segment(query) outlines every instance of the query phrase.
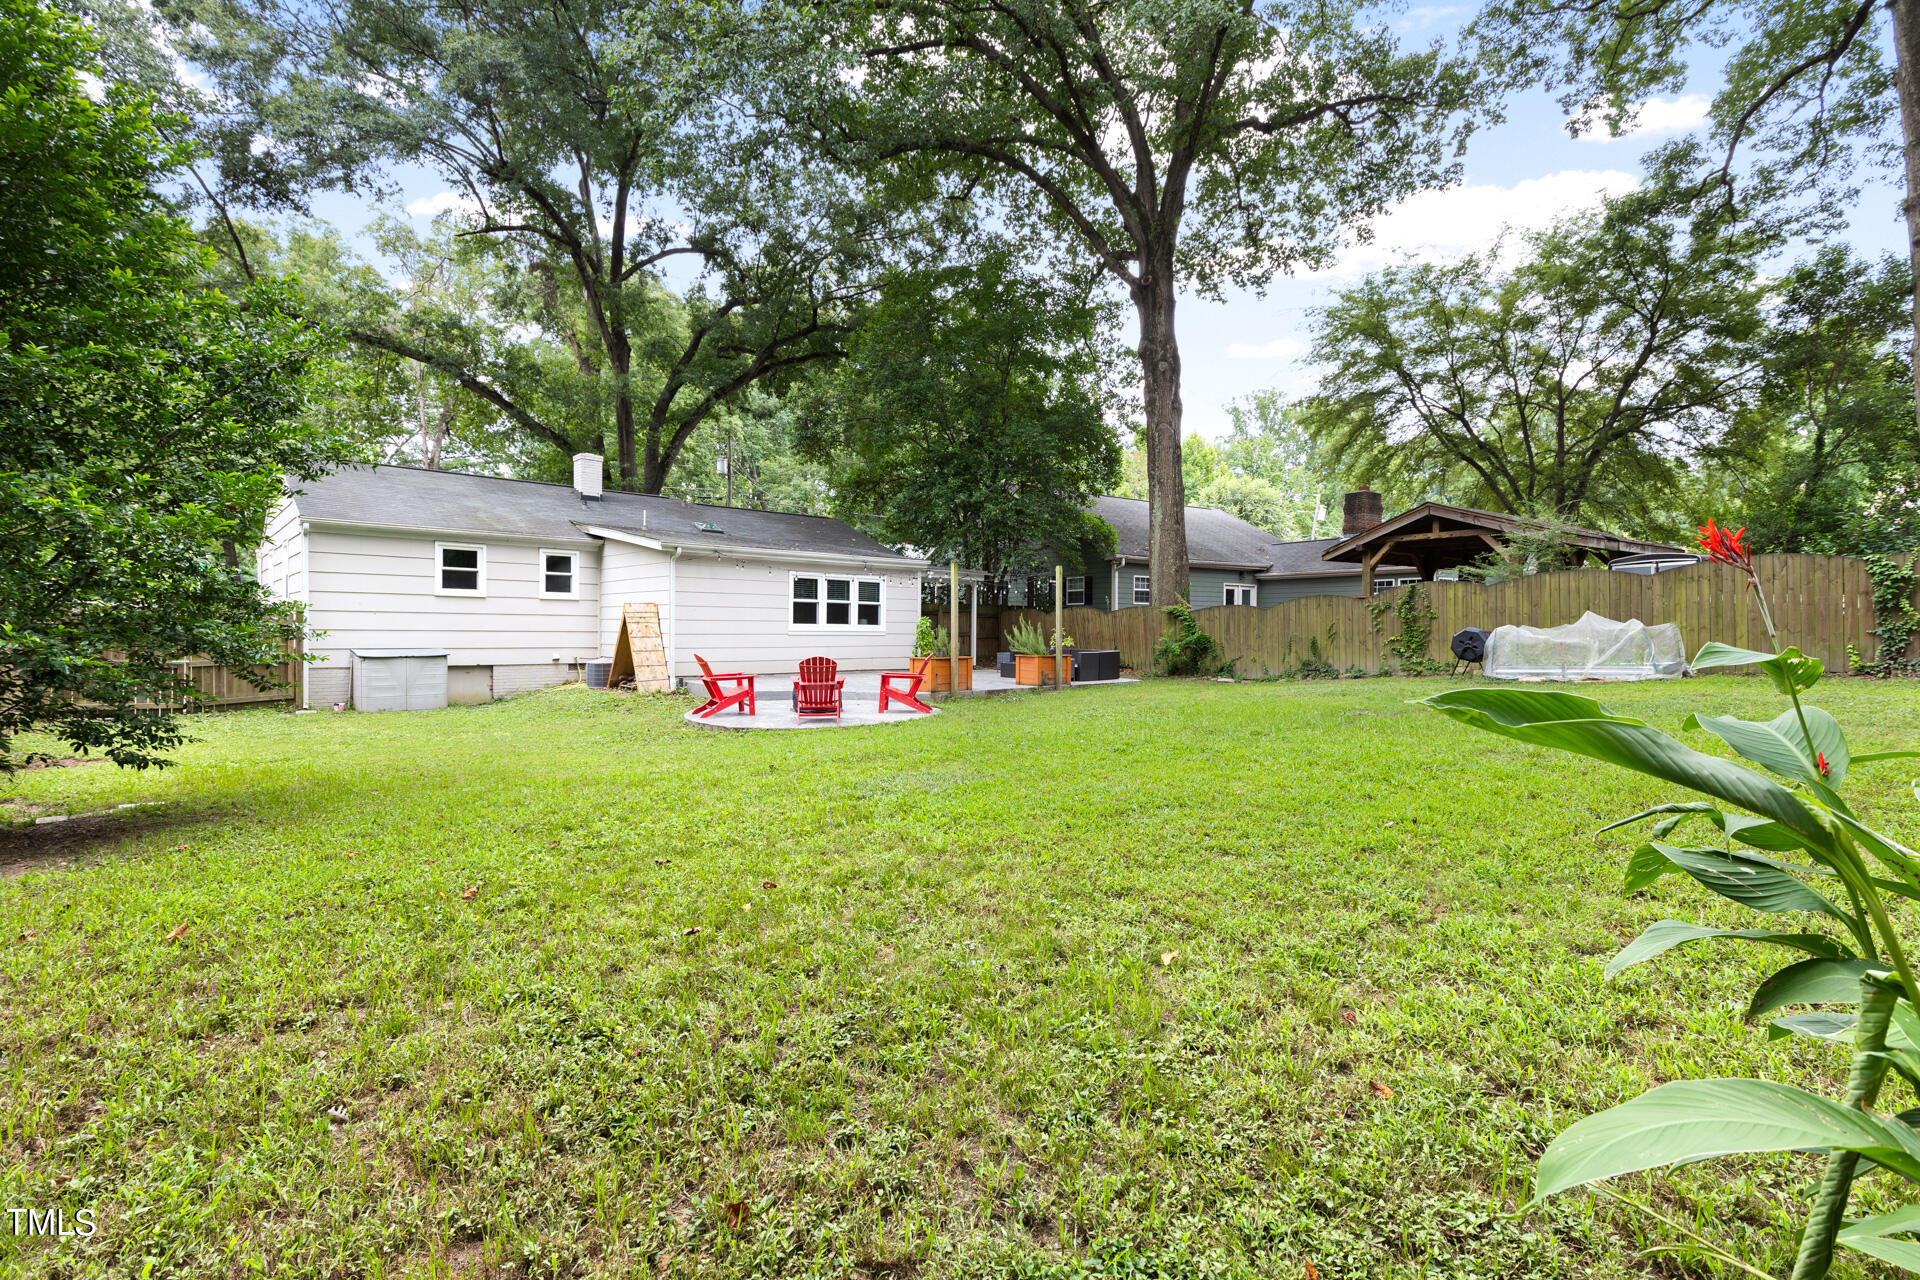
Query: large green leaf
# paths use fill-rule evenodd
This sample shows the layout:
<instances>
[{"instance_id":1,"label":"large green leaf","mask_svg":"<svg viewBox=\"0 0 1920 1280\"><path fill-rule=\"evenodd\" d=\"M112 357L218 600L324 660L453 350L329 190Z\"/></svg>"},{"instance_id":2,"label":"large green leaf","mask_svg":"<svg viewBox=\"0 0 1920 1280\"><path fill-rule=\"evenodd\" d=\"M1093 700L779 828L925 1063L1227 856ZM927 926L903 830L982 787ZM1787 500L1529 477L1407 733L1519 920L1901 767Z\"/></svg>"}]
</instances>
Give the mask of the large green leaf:
<instances>
[{"instance_id":1,"label":"large green leaf","mask_svg":"<svg viewBox=\"0 0 1920 1280\"><path fill-rule=\"evenodd\" d=\"M1712 891L1756 910L1777 915L1797 911L1812 911L1845 921L1850 918L1830 901L1773 861L1710 849L1692 849L1651 842L1638 848L1629 863L1624 892L1630 893L1647 886L1672 867L1681 870Z\"/></svg>"},{"instance_id":2,"label":"large green leaf","mask_svg":"<svg viewBox=\"0 0 1920 1280\"><path fill-rule=\"evenodd\" d=\"M1920 1244L1907 1240L1897 1240L1889 1237L1920 1232L1920 1206L1907 1206L1889 1213L1850 1224L1836 1234L1836 1243L1909 1270L1920 1270Z\"/></svg>"},{"instance_id":3,"label":"large green leaf","mask_svg":"<svg viewBox=\"0 0 1920 1280\"><path fill-rule=\"evenodd\" d=\"M1850 1041L1858 1020L1857 1015L1822 1012L1812 1012L1770 1020L1768 1038L1773 1040L1795 1035L1827 1043L1842 1043Z\"/></svg>"},{"instance_id":4,"label":"large green leaf","mask_svg":"<svg viewBox=\"0 0 1920 1280\"><path fill-rule=\"evenodd\" d=\"M1466 724L1523 742L1564 750L1653 776L1690 788L1771 819L1822 849L1832 844L1823 819L1790 790L1762 774L1718 757L1706 755L1639 721L1611 714L1592 698L1556 691L1463 688L1418 701Z\"/></svg>"},{"instance_id":5,"label":"large green leaf","mask_svg":"<svg viewBox=\"0 0 1920 1280\"><path fill-rule=\"evenodd\" d=\"M1910 1179L1920 1180L1920 1140L1909 1127L1784 1084L1752 1079L1678 1081L1654 1089L1622 1105L1576 1122L1556 1138L1539 1160L1533 1201L1583 1183L1666 1165L1724 1155L1767 1152L1839 1150L1854 1151Z\"/></svg>"},{"instance_id":6,"label":"large green leaf","mask_svg":"<svg viewBox=\"0 0 1920 1280\"><path fill-rule=\"evenodd\" d=\"M1681 824L1694 817L1704 817L1730 838L1755 847L1777 852L1791 852L1803 849L1807 843L1774 821L1745 814L1726 812L1708 802L1681 802L1656 806L1598 829L1605 832L1659 815L1669 815L1652 830L1654 839L1663 839Z\"/></svg>"},{"instance_id":7,"label":"large green leaf","mask_svg":"<svg viewBox=\"0 0 1920 1280\"><path fill-rule=\"evenodd\" d=\"M1874 762L1891 759L1920 757L1920 750L1903 749L1883 751L1859 754L1852 758L1854 763L1861 763Z\"/></svg>"},{"instance_id":8,"label":"large green leaf","mask_svg":"<svg viewBox=\"0 0 1920 1280\"><path fill-rule=\"evenodd\" d=\"M1837 721L1828 713L1816 707L1806 707L1804 733L1799 714L1790 709L1768 722L1753 722L1729 716L1688 716L1682 728L1702 729L1722 739L1741 756L1778 774L1805 783L1814 788L1837 788L1843 782L1849 759L1846 741ZM1818 770L1816 753L1824 753L1829 771L1824 778ZM1811 734L1813 746L1810 752L1807 743Z\"/></svg>"},{"instance_id":9,"label":"large green leaf","mask_svg":"<svg viewBox=\"0 0 1920 1280\"><path fill-rule=\"evenodd\" d=\"M1778 691L1785 697L1809 689L1817 682L1824 670L1824 664L1818 659L1806 656L1795 647L1790 647L1777 654L1731 646L1718 642L1707 642L1700 650L1690 665L1697 671L1727 666L1758 665L1765 671Z\"/></svg>"},{"instance_id":10,"label":"large green leaf","mask_svg":"<svg viewBox=\"0 0 1920 1280\"><path fill-rule=\"evenodd\" d=\"M1605 974L1610 977L1623 970L1652 958L1674 947L1701 940L1715 938L1734 938L1768 943L1806 952L1816 957L1833 958L1851 957L1853 952L1837 941L1825 935L1809 933L1786 933L1763 930L1732 930L1708 927L1677 920L1662 920L1650 926L1637 938L1613 957L1606 966Z\"/></svg>"},{"instance_id":11,"label":"large green leaf","mask_svg":"<svg viewBox=\"0 0 1920 1280\"><path fill-rule=\"evenodd\" d=\"M1835 819L1848 835L1882 862L1906 878L1920 879L1920 853L1866 825L1850 814L1836 812ZM1911 891L1905 896L1915 896Z\"/></svg>"},{"instance_id":12,"label":"large green leaf","mask_svg":"<svg viewBox=\"0 0 1920 1280\"><path fill-rule=\"evenodd\" d=\"M1860 979L1868 972L1879 967L1874 963L1858 959L1811 958L1785 967L1764 981L1752 997L1746 1017L1754 1018L1786 1006L1802 1004L1856 1004L1860 998Z\"/></svg>"}]
</instances>

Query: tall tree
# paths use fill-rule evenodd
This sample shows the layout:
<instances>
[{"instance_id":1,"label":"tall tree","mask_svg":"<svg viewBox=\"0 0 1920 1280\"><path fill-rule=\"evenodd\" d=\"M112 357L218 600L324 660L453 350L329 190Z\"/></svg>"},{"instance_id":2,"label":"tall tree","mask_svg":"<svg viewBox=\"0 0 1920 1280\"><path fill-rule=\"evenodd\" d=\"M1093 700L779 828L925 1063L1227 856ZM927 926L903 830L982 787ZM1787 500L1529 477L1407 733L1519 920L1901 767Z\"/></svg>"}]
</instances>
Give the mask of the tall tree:
<instances>
[{"instance_id":1,"label":"tall tree","mask_svg":"<svg viewBox=\"0 0 1920 1280\"><path fill-rule=\"evenodd\" d=\"M1562 85L1574 129L1624 127L1648 94L1679 91L1687 85L1693 53L1724 66L1724 82L1713 103L1711 132L1721 148L1708 180L1733 196L1737 162L1744 151L1754 153L1756 175L1767 185L1785 184L1818 194L1831 218L1845 214L1858 151L1874 166L1892 169L1904 177L1911 280L1920 281L1920 0L1495 0L1474 25L1488 44ZM1911 380L1920 387L1920 312L1910 298ZM1920 427L1920 395L1915 398L1916 427Z\"/></svg>"},{"instance_id":2,"label":"tall tree","mask_svg":"<svg viewBox=\"0 0 1920 1280\"><path fill-rule=\"evenodd\" d=\"M1119 449L1103 414L1097 309L1067 287L1021 273L1007 254L993 251L974 262L894 275L871 323L854 340L852 358L836 370L801 438L809 454L834 465L834 511L891 541L988 571L990 594L1003 601L1010 572L1031 567L1046 555L1110 541L1111 533L1088 512L1088 503L1116 479Z\"/></svg>"},{"instance_id":3,"label":"tall tree","mask_svg":"<svg viewBox=\"0 0 1920 1280\"><path fill-rule=\"evenodd\" d=\"M1434 48L1404 51L1391 33L1391 13L1343 0L1256 4L1243 0L1116 0L1098 5L1081 0L833 0L772 11L786 108L830 152L855 165L923 175L929 163L962 195L983 194L1014 229L1061 246L1062 256L1092 261L1127 292L1137 318L1151 510L1150 553L1154 602L1168 605L1187 591L1187 561L1181 457L1181 362L1174 315L1182 286L1212 296L1227 284L1260 287L1277 271L1325 262L1344 234L1405 193L1452 179L1451 154L1489 89L1467 64Z\"/></svg>"},{"instance_id":4,"label":"tall tree","mask_svg":"<svg viewBox=\"0 0 1920 1280\"><path fill-rule=\"evenodd\" d=\"M715 413L753 386L777 387L807 367L837 358L870 287L870 267L891 223L845 184L787 161L776 139L728 128L681 13L625 0L536 8L500 2L430 7L380 0L317 7L273 0L182 0L164 10L188 59L210 71L221 92L210 131L226 138L238 117L257 141L244 151L219 147L219 200L292 208L318 187L377 188L393 165L417 164L441 175L461 209L461 233L499 239L542 281L552 311L578 306L581 325L554 320L577 344L575 375L582 391L557 412L544 377L527 386L506 362L476 362L468 335L425 333L402 318L348 328L355 341L428 365L530 435L560 450L610 453L618 485L659 493L687 441ZM693 277L684 331L646 324L671 266ZM256 155L283 156L263 172Z\"/></svg>"},{"instance_id":5,"label":"tall tree","mask_svg":"<svg viewBox=\"0 0 1920 1280\"><path fill-rule=\"evenodd\" d=\"M1233 426L1217 448L1217 474L1197 496L1197 504L1227 511L1286 539L1313 539L1338 531L1341 489L1338 476L1309 435L1299 409L1271 390L1232 401L1227 407Z\"/></svg>"},{"instance_id":6,"label":"tall tree","mask_svg":"<svg viewBox=\"0 0 1920 1280\"><path fill-rule=\"evenodd\" d=\"M1911 284L1905 263L1890 257L1877 263L1857 259L1843 246L1832 246L1788 271L1776 284L1763 348L1765 381L1762 392L1710 455L1740 498L1754 545L1777 551L1821 550L1841 554L1912 547L1920 536L1920 442L1906 424L1907 373L1901 351Z\"/></svg>"},{"instance_id":7,"label":"tall tree","mask_svg":"<svg viewBox=\"0 0 1920 1280\"><path fill-rule=\"evenodd\" d=\"M206 264L190 230L156 188L176 179L187 152L167 142L145 98L109 83L94 102L82 79L100 80L92 40L73 18L33 0L0 0L0 278L0 773L35 757L17 750L17 734L35 727L133 768L156 764L182 737L172 716L142 707L189 693L171 663L199 653L243 669L282 658L282 642L301 635L298 617L266 596L236 552L257 538L288 472L309 477L333 457L326 439L300 412L314 338L282 313L283 292L265 283L240 300L200 287Z\"/></svg>"},{"instance_id":8,"label":"tall tree","mask_svg":"<svg viewBox=\"0 0 1920 1280\"><path fill-rule=\"evenodd\" d=\"M1758 383L1762 288L1752 267L1776 242L1760 225L1701 214L1684 179L1662 180L1528 239L1529 257L1511 270L1498 266L1497 253L1387 269L1342 292L1318 315L1314 357L1329 367L1320 393L1303 406L1316 439L1343 458L1361 481L1402 484L1512 513L1643 525L1685 458L1718 436L1729 414ZM1686 148L1678 148L1665 174L1685 172Z\"/></svg>"}]
</instances>

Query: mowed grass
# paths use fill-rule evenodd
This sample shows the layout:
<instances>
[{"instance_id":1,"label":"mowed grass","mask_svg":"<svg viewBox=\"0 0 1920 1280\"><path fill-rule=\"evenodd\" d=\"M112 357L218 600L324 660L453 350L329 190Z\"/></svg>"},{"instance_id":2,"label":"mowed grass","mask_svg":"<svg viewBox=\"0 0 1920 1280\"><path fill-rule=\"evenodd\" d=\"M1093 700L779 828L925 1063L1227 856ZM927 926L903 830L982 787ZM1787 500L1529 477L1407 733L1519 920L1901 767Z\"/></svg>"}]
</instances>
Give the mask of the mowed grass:
<instances>
[{"instance_id":1,"label":"mowed grass","mask_svg":"<svg viewBox=\"0 0 1920 1280\"><path fill-rule=\"evenodd\" d=\"M1533 1156L1574 1118L1676 1077L1762 1074L1836 1091L1841 1051L1766 1037L1741 1019L1747 992L1778 954L1702 946L1604 983L1603 959L1655 918L1754 923L1678 879L1629 900L1617 893L1631 835L1594 829L1675 793L1651 780L1477 734L1407 702L1446 681L1255 684L1170 683L952 703L939 718L882 728L745 735L684 727L685 699L560 691L443 713L202 716L173 770L41 769L0 781L17 805L108 816L1 836L0 928L0 1207L96 1209L98 1234L61 1241L15 1238L0 1217L0 1273L12 1276L1307 1276L1576 1277L1707 1275L1708 1266L1636 1255L1679 1234L1590 1194L1567 1194L1523 1213ZM1817 1162L1781 1157L1716 1162L1622 1184L1717 1243L1778 1273ZM1601 690L1605 702L1671 729L1693 707L1768 718L1779 708L1764 682L1728 678ZM1920 739L1920 685L1833 681L1816 691L1865 751ZM1909 841L1920 837L1909 767L1861 766L1849 787L1859 807ZM1901 1188L1873 1178L1859 1203L1887 1207Z\"/></svg>"}]
</instances>

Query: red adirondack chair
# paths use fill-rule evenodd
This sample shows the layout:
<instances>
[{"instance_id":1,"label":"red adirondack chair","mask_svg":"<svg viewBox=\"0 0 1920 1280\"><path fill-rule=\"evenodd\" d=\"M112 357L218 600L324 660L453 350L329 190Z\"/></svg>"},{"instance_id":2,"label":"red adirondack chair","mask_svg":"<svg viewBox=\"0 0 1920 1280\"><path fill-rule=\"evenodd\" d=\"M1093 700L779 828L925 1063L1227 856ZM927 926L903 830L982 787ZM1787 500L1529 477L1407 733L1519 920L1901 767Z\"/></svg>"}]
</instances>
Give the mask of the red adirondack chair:
<instances>
[{"instance_id":1,"label":"red adirondack chair","mask_svg":"<svg viewBox=\"0 0 1920 1280\"><path fill-rule=\"evenodd\" d=\"M708 700L694 710L694 715L708 719L714 714L732 705L747 715L756 715L754 677L744 673L713 673L705 659L696 654L695 659L701 670L701 678ZM726 687L730 681L733 687Z\"/></svg>"},{"instance_id":2,"label":"red adirondack chair","mask_svg":"<svg viewBox=\"0 0 1920 1280\"><path fill-rule=\"evenodd\" d=\"M817 656L801 661L799 678L793 682L795 714L800 717L829 716L838 719L841 714L844 680L836 678L837 664L831 659Z\"/></svg>"},{"instance_id":3,"label":"red adirondack chair","mask_svg":"<svg viewBox=\"0 0 1920 1280\"><path fill-rule=\"evenodd\" d=\"M884 715L890 703L896 702L915 712L931 714L932 708L917 696L925 676L915 671L894 671L881 673L880 680L879 711ZM896 686L896 682L907 686L903 689Z\"/></svg>"}]
</instances>

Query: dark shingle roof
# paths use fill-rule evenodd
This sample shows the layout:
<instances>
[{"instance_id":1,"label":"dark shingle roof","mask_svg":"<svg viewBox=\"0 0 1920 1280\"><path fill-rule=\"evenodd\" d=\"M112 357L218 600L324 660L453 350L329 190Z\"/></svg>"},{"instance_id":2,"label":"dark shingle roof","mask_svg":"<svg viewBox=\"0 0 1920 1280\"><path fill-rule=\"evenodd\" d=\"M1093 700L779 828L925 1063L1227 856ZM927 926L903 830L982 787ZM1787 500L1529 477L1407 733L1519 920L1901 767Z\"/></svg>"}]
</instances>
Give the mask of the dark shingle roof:
<instances>
[{"instance_id":1,"label":"dark shingle roof","mask_svg":"<svg viewBox=\"0 0 1920 1280\"><path fill-rule=\"evenodd\" d=\"M1276 541L1272 534L1222 511L1192 506L1185 508L1189 562L1198 566L1243 569L1264 569L1272 561L1268 548ZM1144 562L1148 556L1148 503L1144 500L1107 496L1094 499L1094 512L1113 528L1116 535L1115 556Z\"/></svg>"},{"instance_id":2,"label":"dark shingle roof","mask_svg":"<svg viewBox=\"0 0 1920 1280\"><path fill-rule=\"evenodd\" d=\"M1323 551L1342 540L1338 538L1303 541L1282 541L1266 530L1217 509L1188 506L1186 514L1189 559L1191 566L1259 571L1260 577L1325 576L1351 576L1358 568L1328 564L1320 558ZM1147 502L1143 500L1107 496L1094 499L1094 512L1116 530L1116 557L1143 562L1148 558ZM1380 572L1405 571L1399 566L1381 566Z\"/></svg>"},{"instance_id":3,"label":"dark shingle roof","mask_svg":"<svg viewBox=\"0 0 1920 1280\"><path fill-rule=\"evenodd\" d=\"M584 526L602 527L679 545L806 552L904 560L883 544L839 520L826 517L691 503L669 498L612 491L597 500L584 499L569 485L392 466L351 466L316 480L292 484L302 518L403 529L580 541Z\"/></svg>"}]
</instances>

